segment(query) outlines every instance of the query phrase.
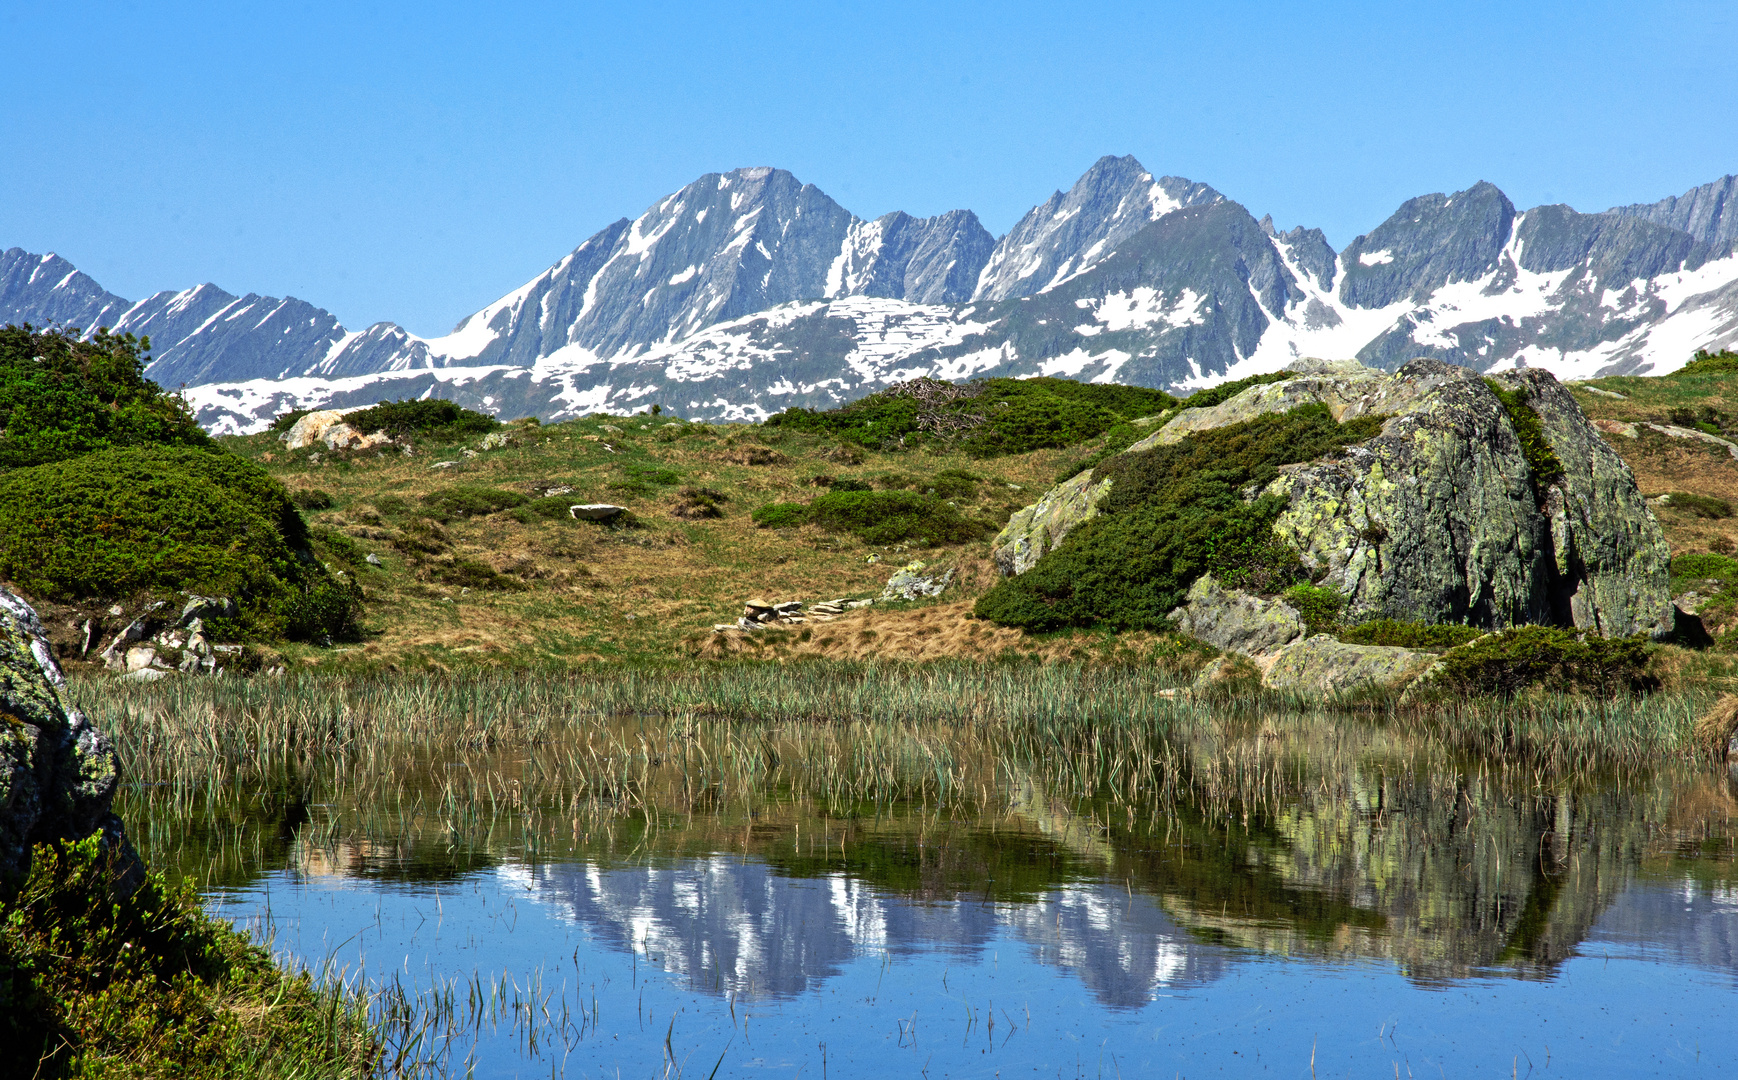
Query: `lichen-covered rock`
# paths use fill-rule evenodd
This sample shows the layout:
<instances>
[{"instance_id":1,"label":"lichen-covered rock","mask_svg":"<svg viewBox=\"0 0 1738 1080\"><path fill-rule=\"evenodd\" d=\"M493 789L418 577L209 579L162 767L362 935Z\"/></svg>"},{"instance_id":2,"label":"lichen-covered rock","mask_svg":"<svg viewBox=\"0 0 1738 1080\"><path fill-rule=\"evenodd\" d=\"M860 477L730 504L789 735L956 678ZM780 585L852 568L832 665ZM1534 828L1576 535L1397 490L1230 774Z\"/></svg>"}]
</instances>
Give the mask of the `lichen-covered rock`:
<instances>
[{"instance_id":1,"label":"lichen-covered rock","mask_svg":"<svg viewBox=\"0 0 1738 1080\"><path fill-rule=\"evenodd\" d=\"M1527 369L1493 376L1499 386L1521 390L1564 474L1538 483L1520 435L1504 403L1477 372L1431 360L1414 360L1391 375L1347 361L1295 364L1293 378L1248 389L1211 408L1185 410L1133 450L1179 441L1188 435L1317 402L1342 422L1361 416L1387 416L1379 436L1322 460L1283 467L1279 478L1258 493L1283 497L1289 504L1273 527L1320 576L1318 583L1345 595L1347 622L1382 618L1493 627L1533 623L1571 625L1608 636L1672 632L1668 546L1629 469L1550 374ZM997 561L1006 573L1021 573L1063 540L1070 528L1097 513L1111 483L1078 476L1014 518L998 542Z\"/></svg>"},{"instance_id":2,"label":"lichen-covered rock","mask_svg":"<svg viewBox=\"0 0 1738 1080\"><path fill-rule=\"evenodd\" d=\"M46 841L83 839L99 829L117 860L121 884L137 883L143 871L110 807L118 781L116 757L106 738L89 724L78 710L66 708L59 697L65 683L36 612L23 600L0 587L0 751L0 884L27 872L32 846Z\"/></svg>"},{"instance_id":3,"label":"lichen-covered rock","mask_svg":"<svg viewBox=\"0 0 1738 1080\"><path fill-rule=\"evenodd\" d=\"M939 596L952 581L955 571L951 568L939 575L932 570L925 574L928 565L919 560L907 564L894 573L887 582L881 595L881 600L915 600L925 597Z\"/></svg>"},{"instance_id":4,"label":"lichen-covered rock","mask_svg":"<svg viewBox=\"0 0 1738 1080\"><path fill-rule=\"evenodd\" d=\"M1502 403L1472 370L1417 359L1389 378L1413 386L1413 400L1390 417L1379 437L1348 449L1340 458L1293 467L1265 490L1290 500L1274 531L1297 548L1308 564L1327 571L1321 583L1346 595L1348 621L1380 618L1499 627L1520 624L1566 624L1612 636L1670 632L1669 549L1628 468L1553 377L1542 371L1507 372L1495 380L1508 388L1522 389L1565 473L1537 497L1526 453Z\"/></svg>"},{"instance_id":5,"label":"lichen-covered rock","mask_svg":"<svg viewBox=\"0 0 1738 1080\"><path fill-rule=\"evenodd\" d=\"M1172 613L1178 630L1223 650L1257 656L1272 653L1302 638L1305 633L1305 626L1297 610L1282 600L1269 600L1237 590L1224 588L1210 575L1202 575L1190 588L1186 604Z\"/></svg>"},{"instance_id":6,"label":"lichen-covered rock","mask_svg":"<svg viewBox=\"0 0 1738 1080\"><path fill-rule=\"evenodd\" d=\"M1054 488L1035 504L1018 511L995 539L992 546L992 557L1004 574L1017 575L1029 569L1046 552L1054 549L1072 529L1098 515L1099 505L1110 489L1111 481L1093 482L1093 470L1085 470Z\"/></svg>"},{"instance_id":7,"label":"lichen-covered rock","mask_svg":"<svg viewBox=\"0 0 1738 1080\"><path fill-rule=\"evenodd\" d=\"M1318 634L1297 642L1279 652L1273 659L1262 679L1263 685L1271 689L1318 694L1345 693L1362 687L1401 688L1413 681L1436 661L1435 654L1396 647L1344 644L1325 634Z\"/></svg>"}]
</instances>

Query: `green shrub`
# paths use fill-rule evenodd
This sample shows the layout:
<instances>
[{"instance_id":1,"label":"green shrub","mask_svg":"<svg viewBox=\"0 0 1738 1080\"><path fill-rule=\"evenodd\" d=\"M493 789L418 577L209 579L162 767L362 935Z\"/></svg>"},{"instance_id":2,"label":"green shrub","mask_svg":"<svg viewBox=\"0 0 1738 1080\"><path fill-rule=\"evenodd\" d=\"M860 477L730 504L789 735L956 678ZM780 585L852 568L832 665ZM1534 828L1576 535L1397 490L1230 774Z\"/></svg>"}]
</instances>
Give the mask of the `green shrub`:
<instances>
[{"instance_id":1,"label":"green shrub","mask_svg":"<svg viewBox=\"0 0 1738 1080\"><path fill-rule=\"evenodd\" d=\"M1165 629L1192 582L1209 571L1228 585L1271 594L1310 580L1295 551L1274 535L1271 525L1287 504L1281 497L1243 498L1278 476L1279 465L1319 458L1379 433L1383 417L1367 416L1339 425L1323 405L1312 405L1193 435L1175 443L1110 459L1095 470L1094 478L1114 480L1098 517L1076 528L1059 548L1044 555L1033 568L992 588L975 606L978 616L1034 632L1097 624L1117 629Z\"/></svg>"},{"instance_id":2,"label":"green shrub","mask_svg":"<svg viewBox=\"0 0 1738 1080\"><path fill-rule=\"evenodd\" d=\"M949 469L934 474L926 488L926 492L944 500L964 498L969 498L975 495L984 478L965 470ZM868 484L857 487L842 487L836 482L831 489L837 491L868 490Z\"/></svg>"},{"instance_id":3,"label":"green shrub","mask_svg":"<svg viewBox=\"0 0 1738 1080\"><path fill-rule=\"evenodd\" d=\"M435 519L444 523L457 518L479 517L520 506L530 501L527 496L514 492L477 486L461 486L441 489L423 496L420 501Z\"/></svg>"},{"instance_id":4,"label":"green shrub","mask_svg":"<svg viewBox=\"0 0 1738 1080\"><path fill-rule=\"evenodd\" d=\"M531 524L541 520L573 520L570 507L576 503L573 495L552 496L529 500L513 508L510 514L515 520L525 524Z\"/></svg>"},{"instance_id":5,"label":"green shrub","mask_svg":"<svg viewBox=\"0 0 1738 1080\"><path fill-rule=\"evenodd\" d=\"M373 497L371 503L377 512L386 517L391 518L405 517L416 512L416 506L403 496L388 493Z\"/></svg>"},{"instance_id":6,"label":"green shrub","mask_svg":"<svg viewBox=\"0 0 1738 1080\"><path fill-rule=\"evenodd\" d=\"M981 538L987 530L984 522L967 518L955 507L935 496L904 491L833 491L814 500L808 508L808 519L828 530L852 533L868 544L891 544L909 541L937 545L957 543Z\"/></svg>"},{"instance_id":7,"label":"green shrub","mask_svg":"<svg viewBox=\"0 0 1738 1080\"><path fill-rule=\"evenodd\" d=\"M925 378L897 385L832 411L789 409L766 420L768 427L817 433L865 447L891 449L933 443L957 443L978 458L1072 445L1098 435L1120 421L1153 414L1175 405L1175 399L1162 391L1114 384L1086 384L1064 379L1043 377L1028 379L995 378L958 385Z\"/></svg>"},{"instance_id":8,"label":"green shrub","mask_svg":"<svg viewBox=\"0 0 1738 1080\"><path fill-rule=\"evenodd\" d=\"M1670 561L1670 572L1673 579L1715 579L1730 582L1738 582L1738 559L1725 555L1710 553L1694 553L1677 556Z\"/></svg>"},{"instance_id":9,"label":"green shrub","mask_svg":"<svg viewBox=\"0 0 1738 1080\"><path fill-rule=\"evenodd\" d=\"M291 498L296 507L303 511L319 511L333 508L336 504L335 497L329 492L319 489L297 489L291 492Z\"/></svg>"},{"instance_id":10,"label":"green shrub","mask_svg":"<svg viewBox=\"0 0 1738 1080\"><path fill-rule=\"evenodd\" d=\"M461 558L448 563L430 563L430 571L437 580L450 585L486 591L523 591L529 587L520 579L500 573L481 561Z\"/></svg>"},{"instance_id":11,"label":"green shrub","mask_svg":"<svg viewBox=\"0 0 1738 1080\"><path fill-rule=\"evenodd\" d=\"M173 888L157 873L124 899L114 896L111 864L95 836L76 843L37 846L28 875L14 895L0 898L0 1044L6 1051L4 1070L19 1076L221 1077L226 1076L359 1076L376 1074L381 1064L381 1043L367 1025L362 1002L316 989L307 974L292 975L225 921L208 915L191 883Z\"/></svg>"},{"instance_id":12,"label":"green shrub","mask_svg":"<svg viewBox=\"0 0 1738 1080\"><path fill-rule=\"evenodd\" d=\"M1728 349L1723 349L1718 352L1701 349L1695 352L1691 361L1675 374L1713 374L1738 373L1738 353Z\"/></svg>"},{"instance_id":13,"label":"green shrub","mask_svg":"<svg viewBox=\"0 0 1738 1080\"><path fill-rule=\"evenodd\" d=\"M1384 619L1368 621L1344 630L1338 634L1339 640L1351 644L1389 646L1417 649L1447 649L1462 645L1486 634L1487 630L1456 624L1431 624Z\"/></svg>"},{"instance_id":14,"label":"green shrub","mask_svg":"<svg viewBox=\"0 0 1738 1080\"><path fill-rule=\"evenodd\" d=\"M765 505L751 512L751 519L757 527L778 529L799 527L809 521L809 508L799 503L780 502Z\"/></svg>"},{"instance_id":15,"label":"green shrub","mask_svg":"<svg viewBox=\"0 0 1738 1080\"><path fill-rule=\"evenodd\" d=\"M1643 634L1615 640L1553 627L1522 626L1491 634L1445 653L1432 684L1441 691L1463 695L1511 697L1526 689L1607 697L1625 693L1643 693L1657 688L1659 682L1646 671L1651 648Z\"/></svg>"},{"instance_id":16,"label":"green shrub","mask_svg":"<svg viewBox=\"0 0 1738 1080\"><path fill-rule=\"evenodd\" d=\"M1057 396L1035 394L1016 398L1004 408L994 409L985 423L975 428L961 443L968 454L981 458L1023 453L1034 450L1072 446L1098 435L1115 424L1119 418L1108 410L1086 402Z\"/></svg>"},{"instance_id":17,"label":"green shrub","mask_svg":"<svg viewBox=\"0 0 1738 1080\"><path fill-rule=\"evenodd\" d=\"M375 406L347 414L344 421L364 434L382 430L396 439L408 439L414 436L438 442L455 442L475 434L481 434L501 429L503 425L495 417L461 408L452 401L441 399L383 401Z\"/></svg>"},{"instance_id":18,"label":"green shrub","mask_svg":"<svg viewBox=\"0 0 1738 1080\"><path fill-rule=\"evenodd\" d=\"M1683 492L1673 492L1668 495L1667 505L1672 509L1681 510L1700 518L1717 520L1731 517L1733 513L1733 506L1726 500Z\"/></svg>"},{"instance_id":19,"label":"green shrub","mask_svg":"<svg viewBox=\"0 0 1738 1080\"><path fill-rule=\"evenodd\" d=\"M150 592L188 592L235 597L242 606L245 632L254 636L311 639L354 636L358 611L352 588L331 578L311 559L307 529L286 490L256 465L228 453L181 448L136 448L100 451L65 462L0 473L0 573L26 591L54 600L129 597Z\"/></svg>"},{"instance_id":20,"label":"green shrub","mask_svg":"<svg viewBox=\"0 0 1738 1080\"><path fill-rule=\"evenodd\" d=\"M1282 594L1284 600L1298 611L1304 622L1308 633L1313 634L1335 632L1339 626L1339 618L1347 599L1336 590L1301 584L1287 589Z\"/></svg>"},{"instance_id":21,"label":"green shrub","mask_svg":"<svg viewBox=\"0 0 1738 1080\"><path fill-rule=\"evenodd\" d=\"M872 485L864 481L847 478L833 479L827 486L833 491L867 491L872 490Z\"/></svg>"},{"instance_id":22,"label":"green shrub","mask_svg":"<svg viewBox=\"0 0 1738 1080\"><path fill-rule=\"evenodd\" d=\"M159 445L209 448L211 441L195 422L185 403L143 376L149 345L130 336L99 332L87 341L80 341L76 330L35 330L27 326L0 327L0 470L53 463L101 449Z\"/></svg>"},{"instance_id":23,"label":"green shrub","mask_svg":"<svg viewBox=\"0 0 1738 1080\"><path fill-rule=\"evenodd\" d=\"M1493 379L1485 379L1486 384L1502 405L1521 444L1537 500L1543 503L1547 489L1565 476L1564 467L1546 438L1540 418L1527 402L1528 394L1525 388L1507 389Z\"/></svg>"},{"instance_id":24,"label":"green shrub","mask_svg":"<svg viewBox=\"0 0 1738 1080\"><path fill-rule=\"evenodd\" d=\"M1293 373L1283 371L1258 375L1222 383L1196 392L1179 402L1181 408L1205 408L1219 404L1254 386L1271 384L1291 378Z\"/></svg>"}]
</instances>

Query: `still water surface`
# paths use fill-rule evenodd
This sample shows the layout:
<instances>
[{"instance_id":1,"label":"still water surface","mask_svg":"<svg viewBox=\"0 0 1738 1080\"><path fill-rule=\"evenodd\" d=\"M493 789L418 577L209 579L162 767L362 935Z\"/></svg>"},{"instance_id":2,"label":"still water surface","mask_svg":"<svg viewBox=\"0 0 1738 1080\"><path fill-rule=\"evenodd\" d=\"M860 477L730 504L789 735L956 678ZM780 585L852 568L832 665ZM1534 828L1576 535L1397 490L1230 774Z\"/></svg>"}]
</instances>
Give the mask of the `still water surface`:
<instances>
[{"instance_id":1,"label":"still water surface","mask_svg":"<svg viewBox=\"0 0 1738 1080\"><path fill-rule=\"evenodd\" d=\"M706 1077L1699 1076L1738 1072L1738 870L1733 862L1738 780L1709 767L1676 766L1640 776L1564 779L1421 751L1379 731L1272 726L1175 758L1190 777L1165 799L1063 798L1001 765L987 766L976 796L844 804L782 789L641 803L600 819L554 797L508 795L560 780L528 759L431 753L367 787L342 770L212 791L206 801L139 799L126 813L152 860L206 876L211 905L299 962L413 998L452 1022L413 1041L405 1059L482 1077Z\"/></svg>"}]
</instances>

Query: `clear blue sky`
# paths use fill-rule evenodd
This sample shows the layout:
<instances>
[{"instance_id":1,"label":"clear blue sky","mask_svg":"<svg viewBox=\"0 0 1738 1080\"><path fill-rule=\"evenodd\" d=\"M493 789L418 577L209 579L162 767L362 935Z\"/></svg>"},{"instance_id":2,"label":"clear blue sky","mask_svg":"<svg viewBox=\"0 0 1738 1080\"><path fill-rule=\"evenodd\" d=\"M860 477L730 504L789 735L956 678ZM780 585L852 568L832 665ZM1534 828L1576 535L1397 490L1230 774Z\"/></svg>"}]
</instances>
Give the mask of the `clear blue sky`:
<instances>
[{"instance_id":1,"label":"clear blue sky","mask_svg":"<svg viewBox=\"0 0 1738 1080\"><path fill-rule=\"evenodd\" d=\"M96 3L0 1L0 27L11 63L0 109L0 246L57 251L127 298L210 280L231 291L294 295L330 309L353 329L386 318L431 335L539 272L593 232L707 172L748 165L784 166L862 216L971 207L995 234L1103 155L1133 153L1151 170L1206 182L1282 226L1319 225L1337 247L1374 226L1408 196L1492 180L1522 206L1564 201L1584 211L1663 197L1738 170L1738 110L1732 106L1738 5L1724 2L1363 4L1113 3L982 4L380 3Z\"/></svg>"}]
</instances>

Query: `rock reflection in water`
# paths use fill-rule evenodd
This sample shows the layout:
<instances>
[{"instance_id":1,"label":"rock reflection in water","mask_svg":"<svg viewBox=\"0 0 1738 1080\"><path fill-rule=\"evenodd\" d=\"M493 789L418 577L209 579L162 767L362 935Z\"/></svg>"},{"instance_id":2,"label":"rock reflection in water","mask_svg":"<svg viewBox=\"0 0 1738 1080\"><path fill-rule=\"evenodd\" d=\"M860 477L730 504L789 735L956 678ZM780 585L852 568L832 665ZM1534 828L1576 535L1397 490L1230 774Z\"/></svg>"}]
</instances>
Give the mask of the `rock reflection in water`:
<instances>
[{"instance_id":1,"label":"rock reflection in water","mask_svg":"<svg viewBox=\"0 0 1738 1080\"><path fill-rule=\"evenodd\" d=\"M957 953L965 962L981 962L994 941L1009 935L1031 947L1035 960L1070 970L1105 1007L1133 1008L1147 1003L1159 988L1198 984L1216 978L1224 968L1224 950L1192 941L1151 898L1106 883L1071 883L1031 902L995 902L976 899L917 900L885 892L843 873L791 878L758 861L722 856L660 866L617 869L575 864L548 864L514 870L536 896L615 949L631 950L685 980L692 989L751 999L803 995L863 954Z\"/></svg>"}]
</instances>

